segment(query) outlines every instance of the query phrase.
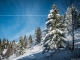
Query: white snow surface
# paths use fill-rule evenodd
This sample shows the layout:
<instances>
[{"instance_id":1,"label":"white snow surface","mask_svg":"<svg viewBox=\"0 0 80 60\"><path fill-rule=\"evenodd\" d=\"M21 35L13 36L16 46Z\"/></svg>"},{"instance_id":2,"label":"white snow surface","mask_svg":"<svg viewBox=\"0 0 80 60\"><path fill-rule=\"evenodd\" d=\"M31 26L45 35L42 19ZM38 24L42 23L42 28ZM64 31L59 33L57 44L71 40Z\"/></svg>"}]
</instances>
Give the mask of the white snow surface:
<instances>
[{"instance_id":1,"label":"white snow surface","mask_svg":"<svg viewBox=\"0 0 80 60\"><path fill-rule=\"evenodd\" d=\"M8 58L10 59L8 60L16 60L21 59L27 56L32 56L33 58L33 54L35 54L41 52L43 50L41 45L38 45L34 46L34 47L29 49L25 49L24 53L25 52L23 55L22 55L18 57L17 58L15 54L14 54Z\"/></svg>"},{"instance_id":2,"label":"white snow surface","mask_svg":"<svg viewBox=\"0 0 80 60\"><path fill-rule=\"evenodd\" d=\"M14 54L10 56L9 59L10 60L14 59L15 57L16 59L16 55Z\"/></svg>"}]
</instances>

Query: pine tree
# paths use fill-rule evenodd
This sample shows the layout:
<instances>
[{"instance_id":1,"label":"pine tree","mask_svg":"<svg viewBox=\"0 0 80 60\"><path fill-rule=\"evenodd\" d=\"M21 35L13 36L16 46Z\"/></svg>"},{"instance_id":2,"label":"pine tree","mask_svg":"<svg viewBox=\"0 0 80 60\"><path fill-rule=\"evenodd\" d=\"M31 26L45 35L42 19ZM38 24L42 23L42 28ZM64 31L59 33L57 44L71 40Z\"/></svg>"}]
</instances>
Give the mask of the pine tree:
<instances>
[{"instance_id":1,"label":"pine tree","mask_svg":"<svg viewBox=\"0 0 80 60\"><path fill-rule=\"evenodd\" d=\"M50 12L48 16L48 21L46 23L48 31L48 32L45 36L43 40L44 40L44 44L43 42L45 48L43 52L43 53L48 52L51 50L58 49L63 47L67 47L63 44L66 44L66 41L64 40L65 36L63 30L64 32L64 26L65 28L64 23L64 22L65 21L61 20L61 16L59 15L59 11L56 6L57 5L53 5L52 7L52 11L51 9ZM52 52L53 52L53 51L52 50Z\"/></svg>"},{"instance_id":2,"label":"pine tree","mask_svg":"<svg viewBox=\"0 0 80 60\"><path fill-rule=\"evenodd\" d=\"M8 39L6 39L5 46L6 50L8 47L9 43Z\"/></svg>"},{"instance_id":3,"label":"pine tree","mask_svg":"<svg viewBox=\"0 0 80 60\"><path fill-rule=\"evenodd\" d=\"M74 49L74 30L76 30L78 28L79 20L78 16L78 12L74 5L72 3L71 7L68 7L67 10L65 18L65 23L67 27L66 26L66 30L68 30L68 34L72 36L72 44L70 44L73 51Z\"/></svg>"},{"instance_id":4,"label":"pine tree","mask_svg":"<svg viewBox=\"0 0 80 60\"><path fill-rule=\"evenodd\" d=\"M9 40L7 38L7 46L9 44Z\"/></svg>"},{"instance_id":5,"label":"pine tree","mask_svg":"<svg viewBox=\"0 0 80 60\"><path fill-rule=\"evenodd\" d=\"M0 46L1 53L2 55L2 51L4 50L4 45L5 44L1 43L1 48Z\"/></svg>"},{"instance_id":6,"label":"pine tree","mask_svg":"<svg viewBox=\"0 0 80 60\"><path fill-rule=\"evenodd\" d=\"M25 49L27 45L27 39L25 34L24 37L24 39Z\"/></svg>"},{"instance_id":7,"label":"pine tree","mask_svg":"<svg viewBox=\"0 0 80 60\"><path fill-rule=\"evenodd\" d=\"M1 38L0 40L0 46L1 44Z\"/></svg>"},{"instance_id":8,"label":"pine tree","mask_svg":"<svg viewBox=\"0 0 80 60\"><path fill-rule=\"evenodd\" d=\"M12 49L13 51L11 41L8 46L7 51L5 54L6 56L4 57L9 58L10 56L11 54L12 56Z\"/></svg>"},{"instance_id":9,"label":"pine tree","mask_svg":"<svg viewBox=\"0 0 80 60\"><path fill-rule=\"evenodd\" d=\"M40 27L38 27L35 31L35 38L36 44L40 43L42 38L42 33Z\"/></svg>"},{"instance_id":10,"label":"pine tree","mask_svg":"<svg viewBox=\"0 0 80 60\"><path fill-rule=\"evenodd\" d=\"M15 40L13 40L12 43L12 48L15 47Z\"/></svg>"},{"instance_id":11,"label":"pine tree","mask_svg":"<svg viewBox=\"0 0 80 60\"><path fill-rule=\"evenodd\" d=\"M3 38L3 49L7 48L6 47L6 40L7 39Z\"/></svg>"},{"instance_id":12,"label":"pine tree","mask_svg":"<svg viewBox=\"0 0 80 60\"><path fill-rule=\"evenodd\" d=\"M17 47L15 46L17 46L15 42L15 40L13 40L12 43L12 52L15 53L16 53Z\"/></svg>"},{"instance_id":13,"label":"pine tree","mask_svg":"<svg viewBox=\"0 0 80 60\"><path fill-rule=\"evenodd\" d=\"M4 43L3 45L1 38L0 40L0 55L2 55L2 51L4 50Z\"/></svg>"},{"instance_id":14,"label":"pine tree","mask_svg":"<svg viewBox=\"0 0 80 60\"><path fill-rule=\"evenodd\" d=\"M19 39L18 48L18 55L23 55L24 54L24 50L23 52L24 49L24 44L25 46L24 42L24 38L23 40L22 35Z\"/></svg>"},{"instance_id":15,"label":"pine tree","mask_svg":"<svg viewBox=\"0 0 80 60\"><path fill-rule=\"evenodd\" d=\"M74 29L78 28L78 12L74 5L72 3L72 6L67 8L67 11L65 17L65 21L66 27L68 31L69 34L72 33L72 32L73 27L72 29L73 25L74 24Z\"/></svg>"},{"instance_id":16,"label":"pine tree","mask_svg":"<svg viewBox=\"0 0 80 60\"><path fill-rule=\"evenodd\" d=\"M30 48L32 44L32 36L30 35L28 39L27 45L28 43L27 47L28 45L28 48Z\"/></svg>"},{"instance_id":17,"label":"pine tree","mask_svg":"<svg viewBox=\"0 0 80 60\"><path fill-rule=\"evenodd\" d=\"M0 41L0 56L2 53L2 49L1 38Z\"/></svg>"}]
</instances>

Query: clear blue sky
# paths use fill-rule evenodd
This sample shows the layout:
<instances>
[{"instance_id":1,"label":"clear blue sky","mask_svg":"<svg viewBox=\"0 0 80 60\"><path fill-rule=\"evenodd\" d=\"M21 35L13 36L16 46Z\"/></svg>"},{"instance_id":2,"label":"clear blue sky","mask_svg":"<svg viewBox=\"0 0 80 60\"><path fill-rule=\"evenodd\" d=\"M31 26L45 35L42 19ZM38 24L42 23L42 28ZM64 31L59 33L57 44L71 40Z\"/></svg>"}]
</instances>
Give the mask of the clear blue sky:
<instances>
[{"instance_id":1,"label":"clear blue sky","mask_svg":"<svg viewBox=\"0 0 80 60\"><path fill-rule=\"evenodd\" d=\"M45 24L47 17L47 16L49 12L50 9L51 11L52 5L54 2L58 7L60 10L60 14L64 13L62 12L63 8L63 6L61 4L60 0L0 0L0 37L1 39L5 38L9 40L10 40L10 41L15 39L16 40L21 36L27 35L26 36L28 37L30 34L33 35L36 28L39 27L43 30L45 28Z\"/></svg>"}]
</instances>

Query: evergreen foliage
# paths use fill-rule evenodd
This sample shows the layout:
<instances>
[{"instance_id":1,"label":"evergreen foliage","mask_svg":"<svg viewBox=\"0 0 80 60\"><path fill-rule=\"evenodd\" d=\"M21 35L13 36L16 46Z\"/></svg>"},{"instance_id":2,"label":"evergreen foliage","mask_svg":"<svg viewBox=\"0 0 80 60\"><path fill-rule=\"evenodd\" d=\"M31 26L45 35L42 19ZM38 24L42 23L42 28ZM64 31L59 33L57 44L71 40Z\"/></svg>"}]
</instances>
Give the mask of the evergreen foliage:
<instances>
[{"instance_id":1,"label":"evergreen foliage","mask_svg":"<svg viewBox=\"0 0 80 60\"><path fill-rule=\"evenodd\" d=\"M38 27L35 31L35 38L36 44L40 43L42 38L42 33L40 27Z\"/></svg>"},{"instance_id":2,"label":"evergreen foliage","mask_svg":"<svg viewBox=\"0 0 80 60\"><path fill-rule=\"evenodd\" d=\"M27 45L28 43L27 47L30 48L32 44L32 36L30 35L28 39Z\"/></svg>"},{"instance_id":3,"label":"evergreen foliage","mask_svg":"<svg viewBox=\"0 0 80 60\"><path fill-rule=\"evenodd\" d=\"M43 43L45 48L43 52L44 53L48 51L49 52L50 50L59 49L57 48L67 47L63 44L66 44L66 41L62 38L65 38L64 31L63 33L64 29L65 25L64 27L64 22L65 21L61 20L61 16L60 16L58 11L59 11L56 6L57 5L53 5L52 7L52 11L51 9L50 12L48 16L48 21L46 23L48 31L48 32L45 37L44 39L44 43ZM52 50L52 52L53 52L53 51Z\"/></svg>"},{"instance_id":4,"label":"evergreen foliage","mask_svg":"<svg viewBox=\"0 0 80 60\"><path fill-rule=\"evenodd\" d=\"M25 34L24 36L24 41L25 47L24 45L25 49L27 45L27 39Z\"/></svg>"},{"instance_id":5,"label":"evergreen foliage","mask_svg":"<svg viewBox=\"0 0 80 60\"><path fill-rule=\"evenodd\" d=\"M22 35L19 39L18 46L18 55L23 55L24 53L24 48L25 44L24 43L24 38L23 40Z\"/></svg>"}]
</instances>

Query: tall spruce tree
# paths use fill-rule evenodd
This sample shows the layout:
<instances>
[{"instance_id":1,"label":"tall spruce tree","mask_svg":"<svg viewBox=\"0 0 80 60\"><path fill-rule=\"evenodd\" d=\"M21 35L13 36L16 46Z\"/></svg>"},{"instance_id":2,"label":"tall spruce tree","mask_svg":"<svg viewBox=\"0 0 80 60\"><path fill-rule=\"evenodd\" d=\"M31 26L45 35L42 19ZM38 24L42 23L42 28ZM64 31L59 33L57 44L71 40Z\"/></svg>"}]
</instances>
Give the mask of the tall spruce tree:
<instances>
[{"instance_id":1,"label":"tall spruce tree","mask_svg":"<svg viewBox=\"0 0 80 60\"><path fill-rule=\"evenodd\" d=\"M24 39L25 49L27 45L27 39L25 34L24 37Z\"/></svg>"},{"instance_id":2,"label":"tall spruce tree","mask_svg":"<svg viewBox=\"0 0 80 60\"><path fill-rule=\"evenodd\" d=\"M63 30L64 32L64 26L65 28L64 23L64 22L65 21L61 20L61 16L59 15L59 11L56 6L57 5L53 4L52 9L51 11L50 9L50 12L48 16L48 19L46 23L48 31L48 32L45 36L43 40L44 40L44 44L43 42L45 48L43 52L43 53L48 52L51 50L52 50L52 53L54 49L63 48L61 47L66 47L66 41L64 40L65 36Z\"/></svg>"},{"instance_id":3,"label":"tall spruce tree","mask_svg":"<svg viewBox=\"0 0 80 60\"><path fill-rule=\"evenodd\" d=\"M30 48L32 44L32 36L30 35L28 39L27 45L28 43L27 47L28 45L28 48Z\"/></svg>"},{"instance_id":4,"label":"tall spruce tree","mask_svg":"<svg viewBox=\"0 0 80 60\"><path fill-rule=\"evenodd\" d=\"M23 40L22 35L19 39L18 48L18 55L23 55L24 54L24 50L23 52L24 49L24 44L25 46L24 42L24 38Z\"/></svg>"},{"instance_id":5,"label":"tall spruce tree","mask_svg":"<svg viewBox=\"0 0 80 60\"><path fill-rule=\"evenodd\" d=\"M7 58L11 57L9 56L12 55L12 46L11 41L8 46L7 51L5 54L5 57Z\"/></svg>"},{"instance_id":6,"label":"tall spruce tree","mask_svg":"<svg viewBox=\"0 0 80 60\"><path fill-rule=\"evenodd\" d=\"M74 39L75 41L74 34L74 30L76 30L78 28L79 24L78 11L74 5L72 4L71 6L67 8L67 11L65 17L66 30L68 30L68 34L72 36L72 43L68 45L71 45L72 50L74 50L74 42L75 44Z\"/></svg>"},{"instance_id":7,"label":"tall spruce tree","mask_svg":"<svg viewBox=\"0 0 80 60\"><path fill-rule=\"evenodd\" d=\"M5 46L6 50L8 47L9 43L8 39L6 39Z\"/></svg>"},{"instance_id":8,"label":"tall spruce tree","mask_svg":"<svg viewBox=\"0 0 80 60\"><path fill-rule=\"evenodd\" d=\"M3 44L2 42L3 45L4 50L6 47L6 40L7 39L3 38Z\"/></svg>"},{"instance_id":9,"label":"tall spruce tree","mask_svg":"<svg viewBox=\"0 0 80 60\"><path fill-rule=\"evenodd\" d=\"M16 53L17 47L15 40L13 40L12 43L12 53Z\"/></svg>"},{"instance_id":10,"label":"tall spruce tree","mask_svg":"<svg viewBox=\"0 0 80 60\"><path fill-rule=\"evenodd\" d=\"M79 23L78 16L78 12L74 5L72 3L72 6L67 8L67 11L65 15L65 21L66 27L68 31L69 35L71 33L73 28L73 23L74 25L74 29L78 28L78 21Z\"/></svg>"},{"instance_id":11,"label":"tall spruce tree","mask_svg":"<svg viewBox=\"0 0 80 60\"><path fill-rule=\"evenodd\" d=\"M42 33L40 27L38 27L35 31L35 43L37 44L41 42L42 37Z\"/></svg>"},{"instance_id":12,"label":"tall spruce tree","mask_svg":"<svg viewBox=\"0 0 80 60\"><path fill-rule=\"evenodd\" d=\"M1 38L0 40L0 46L1 44Z\"/></svg>"},{"instance_id":13,"label":"tall spruce tree","mask_svg":"<svg viewBox=\"0 0 80 60\"><path fill-rule=\"evenodd\" d=\"M0 56L2 53L2 49L1 38L0 41Z\"/></svg>"}]
</instances>

